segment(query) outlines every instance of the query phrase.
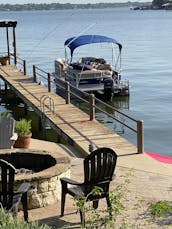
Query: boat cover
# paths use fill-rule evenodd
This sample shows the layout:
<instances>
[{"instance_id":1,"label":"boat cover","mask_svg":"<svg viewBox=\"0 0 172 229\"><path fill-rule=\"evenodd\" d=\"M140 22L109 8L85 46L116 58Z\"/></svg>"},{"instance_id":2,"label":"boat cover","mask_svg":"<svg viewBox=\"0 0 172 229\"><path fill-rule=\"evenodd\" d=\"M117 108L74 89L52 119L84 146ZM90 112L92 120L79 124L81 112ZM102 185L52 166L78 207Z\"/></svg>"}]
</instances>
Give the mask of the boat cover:
<instances>
[{"instance_id":1,"label":"boat cover","mask_svg":"<svg viewBox=\"0 0 172 229\"><path fill-rule=\"evenodd\" d=\"M80 36L72 37L66 40L64 44L66 46L70 48L71 52L71 56L72 56L75 49L80 46L88 44L97 43L110 43L117 44L119 47L120 52L122 48L122 45L116 40L115 39L104 36L98 35L82 35Z\"/></svg>"},{"instance_id":2,"label":"boat cover","mask_svg":"<svg viewBox=\"0 0 172 229\"><path fill-rule=\"evenodd\" d=\"M145 152L145 154L149 155L149 156L158 161L161 162L169 164L172 164L172 157L164 155L158 154L156 154L152 152Z\"/></svg>"}]
</instances>

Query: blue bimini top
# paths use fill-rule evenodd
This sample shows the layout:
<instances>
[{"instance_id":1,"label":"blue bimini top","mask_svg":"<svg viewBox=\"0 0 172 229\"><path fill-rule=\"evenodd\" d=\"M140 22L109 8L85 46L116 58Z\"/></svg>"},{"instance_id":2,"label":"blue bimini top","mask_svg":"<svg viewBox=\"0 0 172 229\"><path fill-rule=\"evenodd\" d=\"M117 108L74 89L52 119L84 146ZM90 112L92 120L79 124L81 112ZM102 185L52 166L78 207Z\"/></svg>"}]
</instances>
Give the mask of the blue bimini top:
<instances>
[{"instance_id":1,"label":"blue bimini top","mask_svg":"<svg viewBox=\"0 0 172 229\"><path fill-rule=\"evenodd\" d=\"M98 35L82 35L80 36L72 37L66 40L64 44L66 46L70 48L71 52L71 56L72 56L75 49L80 46L88 44L97 43L110 43L117 44L119 48L120 52L122 48L122 45L116 40L115 39L104 36Z\"/></svg>"}]
</instances>

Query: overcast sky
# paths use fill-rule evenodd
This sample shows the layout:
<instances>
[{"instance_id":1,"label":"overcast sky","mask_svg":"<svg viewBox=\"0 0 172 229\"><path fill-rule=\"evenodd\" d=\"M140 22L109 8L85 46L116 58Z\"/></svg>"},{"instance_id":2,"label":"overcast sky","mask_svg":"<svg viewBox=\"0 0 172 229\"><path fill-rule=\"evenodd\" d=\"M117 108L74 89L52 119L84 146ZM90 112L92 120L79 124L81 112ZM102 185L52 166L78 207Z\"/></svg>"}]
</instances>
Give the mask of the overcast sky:
<instances>
[{"instance_id":1,"label":"overcast sky","mask_svg":"<svg viewBox=\"0 0 172 229\"><path fill-rule=\"evenodd\" d=\"M35 3L48 3L46 4L51 3L76 3L74 4L81 3L96 3L103 2L107 3L124 2L128 2L128 0L1 0L0 3L1 4L20 4L33 3L37 4ZM153 0L130 0L130 2L136 1L141 2L148 2Z\"/></svg>"}]
</instances>

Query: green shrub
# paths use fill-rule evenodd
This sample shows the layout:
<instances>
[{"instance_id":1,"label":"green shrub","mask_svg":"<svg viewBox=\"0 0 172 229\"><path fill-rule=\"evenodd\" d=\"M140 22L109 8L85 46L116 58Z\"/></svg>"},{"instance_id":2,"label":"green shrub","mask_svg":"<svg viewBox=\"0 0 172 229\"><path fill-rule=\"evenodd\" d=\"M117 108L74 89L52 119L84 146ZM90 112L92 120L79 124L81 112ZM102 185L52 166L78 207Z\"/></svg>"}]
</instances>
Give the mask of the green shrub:
<instances>
[{"instance_id":1,"label":"green shrub","mask_svg":"<svg viewBox=\"0 0 172 229\"><path fill-rule=\"evenodd\" d=\"M11 115L10 111L2 111L4 112L0 112L0 117L10 117Z\"/></svg>"},{"instance_id":2,"label":"green shrub","mask_svg":"<svg viewBox=\"0 0 172 229\"><path fill-rule=\"evenodd\" d=\"M49 229L51 228L46 225L39 225L38 222L34 222L28 223L26 221L22 220L18 221L17 219L13 217L11 213L4 212L6 211L1 207L0 208L0 229Z\"/></svg>"},{"instance_id":3,"label":"green shrub","mask_svg":"<svg viewBox=\"0 0 172 229\"><path fill-rule=\"evenodd\" d=\"M82 228L107 228L112 229L116 228L116 219L118 215L120 215L125 208L124 206L124 202L126 198L126 194L129 192L128 187L127 187L130 182L129 178L127 177L131 175L132 174L128 173L126 178L122 184L116 186L115 190L110 191L109 196L111 203L111 207L99 210L99 211L93 208L92 203L93 202L87 201L90 195L101 195L102 190L103 191L101 187L99 187L95 186L91 192L85 197L84 196L74 198L75 204L78 208L78 210L82 210L83 213L86 214L86 219L85 226L81 225ZM123 229L123 228L127 228L126 225L128 225L128 228L132 228L127 224L123 223L120 228Z\"/></svg>"},{"instance_id":4,"label":"green shrub","mask_svg":"<svg viewBox=\"0 0 172 229\"><path fill-rule=\"evenodd\" d=\"M167 216L172 215L172 203L171 203L167 201L159 201L155 203L151 203L149 206L149 211L151 215L151 216L156 217L169 217Z\"/></svg>"},{"instance_id":5,"label":"green shrub","mask_svg":"<svg viewBox=\"0 0 172 229\"><path fill-rule=\"evenodd\" d=\"M15 128L15 132L20 136L22 136L30 134L31 130L31 120L21 119L18 121L16 121Z\"/></svg>"}]
</instances>

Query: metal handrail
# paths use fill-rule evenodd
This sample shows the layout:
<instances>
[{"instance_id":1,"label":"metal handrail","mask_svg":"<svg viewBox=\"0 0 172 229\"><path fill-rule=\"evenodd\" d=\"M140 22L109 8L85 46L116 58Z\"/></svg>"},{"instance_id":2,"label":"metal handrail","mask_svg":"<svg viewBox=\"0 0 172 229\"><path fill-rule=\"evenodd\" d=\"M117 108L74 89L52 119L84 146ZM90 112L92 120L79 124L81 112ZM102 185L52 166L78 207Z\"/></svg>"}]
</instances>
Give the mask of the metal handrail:
<instances>
[{"instance_id":1,"label":"metal handrail","mask_svg":"<svg viewBox=\"0 0 172 229\"><path fill-rule=\"evenodd\" d=\"M47 81L48 85L48 92L51 92L51 82L52 84L51 78L51 74L45 71L34 65L33 66L33 72L34 82L37 82L38 81L38 77L36 76L39 76L45 80Z\"/></svg>"},{"instance_id":2,"label":"metal handrail","mask_svg":"<svg viewBox=\"0 0 172 229\"><path fill-rule=\"evenodd\" d=\"M35 66L33 66L34 74L35 79L36 79L38 75L42 77L46 80L48 81L48 87L49 87L48 91L51 91L51 86L52 82L56 86L60 88L64 91L66 101L67 105L70 101L71 96L76 98L90 106L89 107L89 110L90 120L94 120L96 118L95 115L95 110L97 110L101 112L132 131L137 134L137 145L138 153L143 153L144 151L144 138L143 121L141 120L137 120L128 115L118 110L114 107L102 101L97 98L95 98L93 94L89 94L80 90L61 79L57 79L55 83L52 79L53 75ZM113 110L118 114L125 118L126 118L134 123L136 127L134 128L130 125L127 124L111 114L102 109L97 103L102 104L106 107ZM40 72L42 73L38 73L38 69Z\"/></svg>"},{"instance_id":3,"label":"metal handrail","mask_svg":"<svg viewBox=\"0 0 172 229\"><path fill-rule=\"evenodd\" d=\"M17 56L16 60L16 64L14 63L15 66L17 64L18 66L18 63L21 67L22 65L22 70L25 76L27 74L26 71L26 61ZM10 63L11 65L11 60L13 60L13 62L15 62L15 57L13 53L9 53Z\"/></svg>"},{"instance_id":4,"label":"metal handrail","mask_svg":"<svg viewBox=\"0 0 172 229\"><path fill-rule=\"evenodd\" d=\"M41 72L49 76L47 80L54 83L55 85L63 90L65 95L66 103L70 103L70 100L71 96L76 98L85 103L89 106L89 110L90 120L96 119L95 114L95 110L99 110L101 112L132 131L137 134L137 145L138 153L143 153L144 151L144 138L143 121L141 120L137 120L126 114L118 110L114 107L102 101L97 98L95 98L93 94L89 94L85 92L80 91L79 89L61 79L56 79L56 83L51 80L52 76L52 74L48 73L43 70ZM101 107L97 105L97 103L102 104L106 107L113 110L118 114L125 118L126 118L134 123L136 127L134 128L130 125L128 125L111 114L102 109ZM81 94L82 96L78 95ZM41 70L38 68L37 68L37 69Z\"/></svg>"}]
</instances>

